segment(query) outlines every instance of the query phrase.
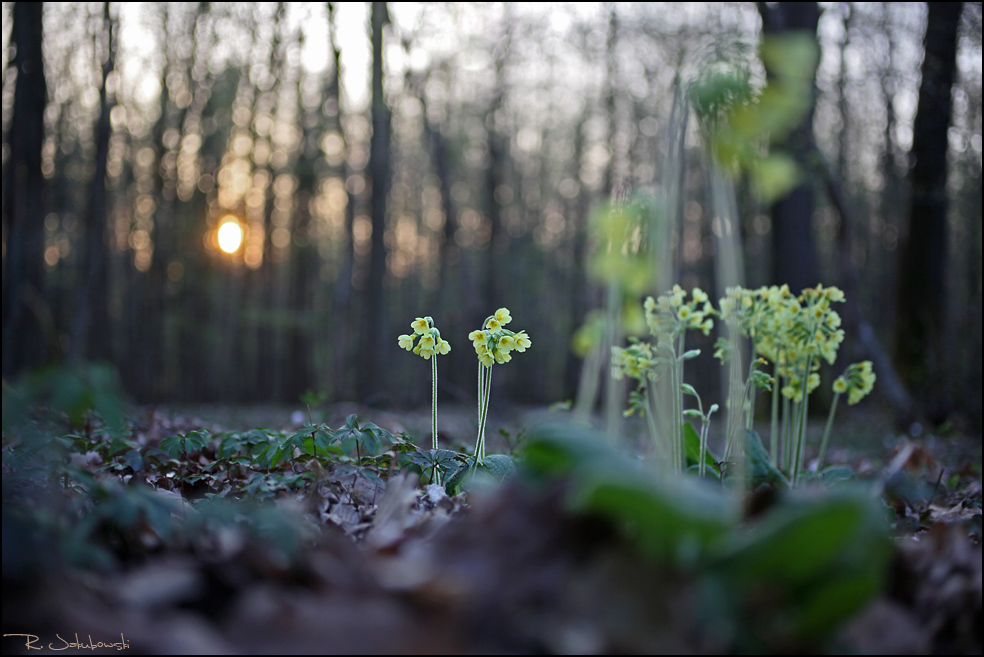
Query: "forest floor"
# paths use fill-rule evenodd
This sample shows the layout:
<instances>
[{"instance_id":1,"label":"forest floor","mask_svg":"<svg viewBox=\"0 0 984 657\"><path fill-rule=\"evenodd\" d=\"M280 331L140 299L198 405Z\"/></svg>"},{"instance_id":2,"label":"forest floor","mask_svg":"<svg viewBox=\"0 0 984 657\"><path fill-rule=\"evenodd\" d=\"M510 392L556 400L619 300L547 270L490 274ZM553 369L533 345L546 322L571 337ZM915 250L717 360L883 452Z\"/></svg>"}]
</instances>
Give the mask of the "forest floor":
<instances>
[{"instance_id":1,"label":"forest floor","mask_svg":"<svg viewBox=\"0 0 984 657\"><path fill-rule=\"evenodd\" d=\"M724 547L715 558L687 557L683 539L669 555L638 540L639 518L585 511L570 491L583 483L574 469L566 481L547 483L526 473L501 485L449 496L442 486L425 484L427 469L398 467L411 447L399 442L373 456L345 454L324 468L315 459L254 471L227 450L228 440L242 446L256 427L284 438L312 426L342 427L354 413L366 438L370 421L382 435L412 435L422 451L430 441L430 409L380 410L340 404L311 411L295 406L160 406L135 409L127 446L103 450L110 437L79 437L57 487L8 457L19 445L4 437L3 624L5 654L97 646L92 652L185 653L634 653L739 652L980 653L982 615L981 504L981 436L919 431L916 436L895 434L890 417L871 409L845 408L838 420L827 462L850 466L853 478L877 487L891 517L890 550L878 561L878 538L864 555L865 535L846 536L811 578L770 562L760 577L748 563L734 570L749 549ZM748 495L743 524L725 534L734 544L756 544L756 533L776 532L753 549L782 545L781 560L796 550L812 555L810 541L795 533L812 515L784 524L768 520L800 498L764 483ZM488 452L522 451L528 430L559 415L542 408L512 406L492 410ZM451 404L440 410L441 448L471 451L476 430L475 411ZM851 613L825 619L839 605L851 608L852 583L871 574L876 584ZM202 437L202 443L181 443L181 458L153 460L160 449L174 449L173 435ZM636 454L648 451L641 424L628 422L625 431ZM248 508L209 507L206 502L214 495L256 503ZM808 455L814 454L824 425L822 418L810 425ZM846 589L823 589L823 582L841 572L848 574ZM676 504L653 489L656 504ZM73 488L68 471L88 484Z\"/></svg>"}]
</instances>

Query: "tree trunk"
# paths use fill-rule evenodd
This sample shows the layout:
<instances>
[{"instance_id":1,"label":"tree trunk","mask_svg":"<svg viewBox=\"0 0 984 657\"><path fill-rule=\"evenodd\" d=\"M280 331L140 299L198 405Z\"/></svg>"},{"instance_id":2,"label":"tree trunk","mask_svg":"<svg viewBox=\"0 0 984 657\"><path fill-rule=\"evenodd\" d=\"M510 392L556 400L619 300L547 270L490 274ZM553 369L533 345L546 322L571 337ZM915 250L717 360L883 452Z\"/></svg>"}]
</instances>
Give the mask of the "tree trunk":
<instances>
[{"instance_id":1,"label":"tree trunk","mask_svg":"<svg viewBox=\"0 0 984 657\"><path fill-rule=\"evenodd\" d=\"M341 138L342 160L339 165L330 167L327 176L341 179L347 195L344 219L345 246L342 252L338 272L331 291L331 324L329 328L332 334L331 365L328 372L320 373L324 389L332 396L337 396L338 391L349 391L354 381L354 374L358 369L355 364L359 349L360 333L354 323L358 315L356 311L359 298L353 296L353 275L355 264L355 242L353 232L356 196L348 188L348 141L345 135L344 114L341 107L340 58L341 53L338 45L335 3L327 3L329 44L332 54L333 69L328 78L324 113L330 118L328 128L336 130Z\"/></svg>"},{"instance_id":2,"label":"tree trunk","mask_svg":"<svg viewBox=\"0 0 984 657\"><path fill-rule=\"evenodd\" d=\"M897 307L895 362L902 377L924 402L929 419L943 420L949 403L944 379L942 338L947 295L946 274L948 197L946 192L948 135L952 109L951 91L956 71L957 32L963 3L955 2L928 3L927 29L924 40L925 51L917 110L913 128L912 163L909 175L911 193L907 219L908 231L901 250Z\"/></svg>"},{"instance_id":3,"label":"tree trunk","mask_svg":"<svg viewBox=\"0 0 984 657\"><path fill-rule=\"evenodd\" d=\"M369 272L366 289L366 322L363 328L363 342L360 354L365 361L365 366L360 371L358 390L361 398L366 399L375 392L374 387L382 384L382 373L383 355L389 342L384 336L385 319L384 279L386 271L386 250L384 240L386 225L386 202L390 176L389 156L390 146L390 111L386 104L383 92L383 28L389 21L386 2L372 2L371 14L373 62L372 67L372 132L370 146L369 176L371 181L371 239Z\"/></svg>"},{"instance_id":4,"label":"tree trunk","mask_svg":"<svg viewBox=\"0 0 984 657\"><path fill-rule=\"evenodd\" d=\"M792 189L788 194L774 203L771 210L772 220L772 277L775 284L788 283L791 290L797 293L803 288L814 286L819 282L818 260L812 234L812 217L814 209L813 191L808 181ZM819 19L819 8L816 2L785 2L769 5L759 2L758 7L762 20L764 37L796 31L808 32L815 36ZM787 151L800 165L802 170L806 170L812 135L815 98L809 102L810 108L805 114L801 122L789 135L783 145Z\"/></svg>"},{"instance_id":5,"label":"tree trunk","mask_svg":"<svg viewBox=\"0 0 984 657\"><path fill-rule=\"evenodd\" d=\"M511 46L511 23L510 8L505 5L505 32L501 41L496 48L493 98L486 114L486 128L488 160L486 164L485 189L486 210L489 223L489 237L486 252L486 264L483 300L487 309L482 313L490 313L501 306L498 282L501 272L500 259L504 257L508 247L508 235L502 227L502 207L505 202L500 200L498 192L506 184L506 162L509 142L503 137L500 122L506 87L505 72Z\"/></svg>"},{"instance_id":6,"label":"tree trunk","mask_svg":"<svg viewBox=\"0 0 984 657\"><path fill-rule=\"evenodd\" d=\"M108 289L106 231L108 208L106 182L109 146L111 134L110 114L115 104L115 98L108 93L107 84L109 76L115 68L116 48L116 22L110 15L110 5L107 1L104 5L103 17L105 29L105 58L103 62L100 90L100 112L94 132L96 142L95 169L90 185L86 213L86 244L81 291L72 325L69 358L73 362L78 362L85 358L106 359L110 358L110 344L107 297Z\"/></svg>"},{"instance_id":7,"label":"tree trunk","mask_svg":"<svg viewBox=\"0 0 984 657\"><path fill-rule=\"evenodd\" d=\"M47 92L42 49L42 23L43 3L16 2L13 9L13 23L10 41L16 52L13 64L17 71L13 111L9 136L9 156L4 187L5 213L8 224L8 238L3 277L3 334L2 375L7 379L27 368L39 366L46 358L45 331L51 332L52 327L43 325L44 309L43 293L44 281L43 259L45 204L44 200L46 184L41 169L44 132L44 114L47 101Z\"/></svg>"}]
</instances>

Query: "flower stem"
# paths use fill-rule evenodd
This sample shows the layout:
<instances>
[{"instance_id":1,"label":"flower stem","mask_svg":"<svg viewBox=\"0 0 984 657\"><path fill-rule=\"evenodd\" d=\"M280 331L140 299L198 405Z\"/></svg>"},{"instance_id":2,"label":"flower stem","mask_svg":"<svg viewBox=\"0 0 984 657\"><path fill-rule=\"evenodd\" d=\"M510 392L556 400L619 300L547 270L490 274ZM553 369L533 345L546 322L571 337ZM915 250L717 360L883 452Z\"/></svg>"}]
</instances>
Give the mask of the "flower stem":
<instances>
[{"instance_id":1,"label":"flower stem","mask_svg":"<svg viewBox=\"0 0 984 657\"><path fill-rule=\"evenodd\" d=\"M745 416L745 429L750 431L753 427L754 419L754 403L756 392L756 386L753 385L749 386L756 362L756 344L754 336L751 341L751 346L748 379L746 383L746 388L748 391L747 397L748 401L744 402Z\"/></svg>"},{"instance_id":2,"label":"flower stem","mask_svg":"<svg viewBox=\"0 0 984 657\"><path fill-rule=\"evenodd\" d=\"M437 355L431 357L432 363L432 448L437 450L439 447L437 428Z\"/></svg>"},{"instance_id":3,"label":"flower stem","mask_svg":"<svg viewBox=\"0 0 984 657\"><path fill-rule=\"evenodd\" d=\"M651 401L651 397L649 388L652 387L647 385L645 391L645 409L650 435L653 441L657 451L659 459L665 460L666 456L663 445L660 439L656 425L654 414L654 406Z\"/></svg>"},{"instance_id":4,"label":"flower stem","mask_svg":"<svg viewBox=\"0 0 984 657\"><path fill-rule=\"evenodd\" d=\"M706 464L707 440L709 424L704 417L702 423L700 439L699 471L700 477L704 477L706 472Z\"/></svg>"},{"instance_id":5,"label":"flower stem","mask_svg":"<svg viewBox=\"0 0 984 657\"><path fill-rule=\"evenodd\" d=\"M491 382L491 366L486 366L479 364L479 422L478 435L475 450L475 465L477 466L478 461L485 458L485 431L487 419L489 403Z\"/></svg>"},{"instance_id":6,"label":"flower stem","mask_svg":"<svg viewBox=\"0 0 984 657\"><path fill-rule=\"evenodd\" d=\"M795 435L796 444L795 457L793 465L792 478L792 486L795 487L798 481L804 455L808 413L809 387L809 378L812 362L812 355L808 354L802 382L802 402Z\"/></svg>"},{"instance_id":7,"label":"flower stem","mask_svg":"<svg viewBox=\"0 0 984 657\"><path fill-rule=\"evenodd\" d=\"M841 393L835 393L834 399L829 413L824 433L818 458L817 475L819 476L822 470L824 464L825 454L827 447L833 420Z\"/></svg>"},{"instance_id":8,"label":"flower stem","mask_svg":"<svg viewBox=\"0 0 984 657\"><path fill-rule=\"evenodd\" d=\"M770 435L770 463L773 467L777 467L778 451L778 399L780 380L777 361L774 365L772 388L771 418Z\"/></svg>"}]
</instances>

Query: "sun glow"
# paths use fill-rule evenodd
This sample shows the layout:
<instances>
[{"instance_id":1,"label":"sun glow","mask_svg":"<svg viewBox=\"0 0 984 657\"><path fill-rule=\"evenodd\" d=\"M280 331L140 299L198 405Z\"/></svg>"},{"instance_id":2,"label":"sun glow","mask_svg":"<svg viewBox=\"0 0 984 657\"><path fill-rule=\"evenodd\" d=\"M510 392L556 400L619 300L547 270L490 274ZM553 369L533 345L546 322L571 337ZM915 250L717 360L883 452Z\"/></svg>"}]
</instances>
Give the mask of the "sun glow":
<instances>
[{"instance_id":1,"label":"sun glow","mask_svg":"<svg viewBox=\"0 0 984 657\"><path fill-rule=\"evenodd\" d=\"M227 253L235 253L241 246L243 239L243 231L238 222L230 219L225 221L219 228L217 232L217 239L220 248Z\"/></svg>"}]
</instances>

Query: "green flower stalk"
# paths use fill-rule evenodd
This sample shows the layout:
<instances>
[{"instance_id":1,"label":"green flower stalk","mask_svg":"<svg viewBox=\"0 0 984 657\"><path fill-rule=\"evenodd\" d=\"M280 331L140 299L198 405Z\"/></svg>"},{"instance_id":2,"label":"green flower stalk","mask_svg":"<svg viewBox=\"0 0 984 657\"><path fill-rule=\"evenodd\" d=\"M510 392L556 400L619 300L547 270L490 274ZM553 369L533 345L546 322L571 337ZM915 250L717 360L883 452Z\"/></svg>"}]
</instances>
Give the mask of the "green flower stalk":
<instances>
[{"instance_id":1,"label":"green flower stalk","mask_svg":"<svg viewBox=\"0 0 984 657\"><path fill-rule=\"evenodd\" d=\"M510 361L512 350L523 354L531 345L530 337L523 331L513 332L503 327L512 321L509 309L502 307L484 321L482 329L472 331L468 337L472 341L479 361L478 382L478 433L475 450L475 465L486 456L485 449L485 433L490 399L492 367L496 364L504 364Z\"/></svg>"},{"instance_id":2,"label":"green flower stalk","mask_svg":"<svg viewBox=\"0 0 984 657\"><path fill-rule=\"evenodd\" d=\"M431 360L432 368L432 449L438 449L437 412L437 355L447 355L451 349L450 344L442 338L431 317L418 317L410 324L414 334L404 334L399 336L398 341L401 347L418 355L427 360Z\"/></svg>"},{"instance_id":3,"label":"green flower stalk","mask_svg":"<svg viewBox=\"0 0 984 657\"><path fill-rule=\"evenodd\" d=\"M841 394L848 393L848 405L854 405L870 393L873 388L876 377L872 370L872 361L863 361L859 363L852 364L834 382L832 388L835 395L828 417L818 458L817 471L818 477L822 471L832 423Z\"/></svg>"},{"instance_id":4,"label":"green flower stalk","mask_svg":"<svg viewBox=\"0 0 984 657\"><path fill-rule=\"evenodd\" d=\"M685 334L687 330L701 330L706 336L713 327L714 310L706 294L699 288L694 288L689 303L685 291L677 284L671 290L657 299L648 296L643 306L646 323L652 336L657 339L655 345L630 339L630 346L623 348L615 346L612 352L612 376L617 379L627 376L640 381L628 414L638 409L649 417L648 426L657 451L672 473L681 473L684 464L683 433L683 421L684 413L682 395L690 387L683 383L684 362L699 355L699 350L685 351ZM659 413L664 427L658 429L653 417L655 404L650 399L650 390L655 397L655 383L660 380L665 370L669 386L666 413Z\"/></svg>"}]
</instances>

